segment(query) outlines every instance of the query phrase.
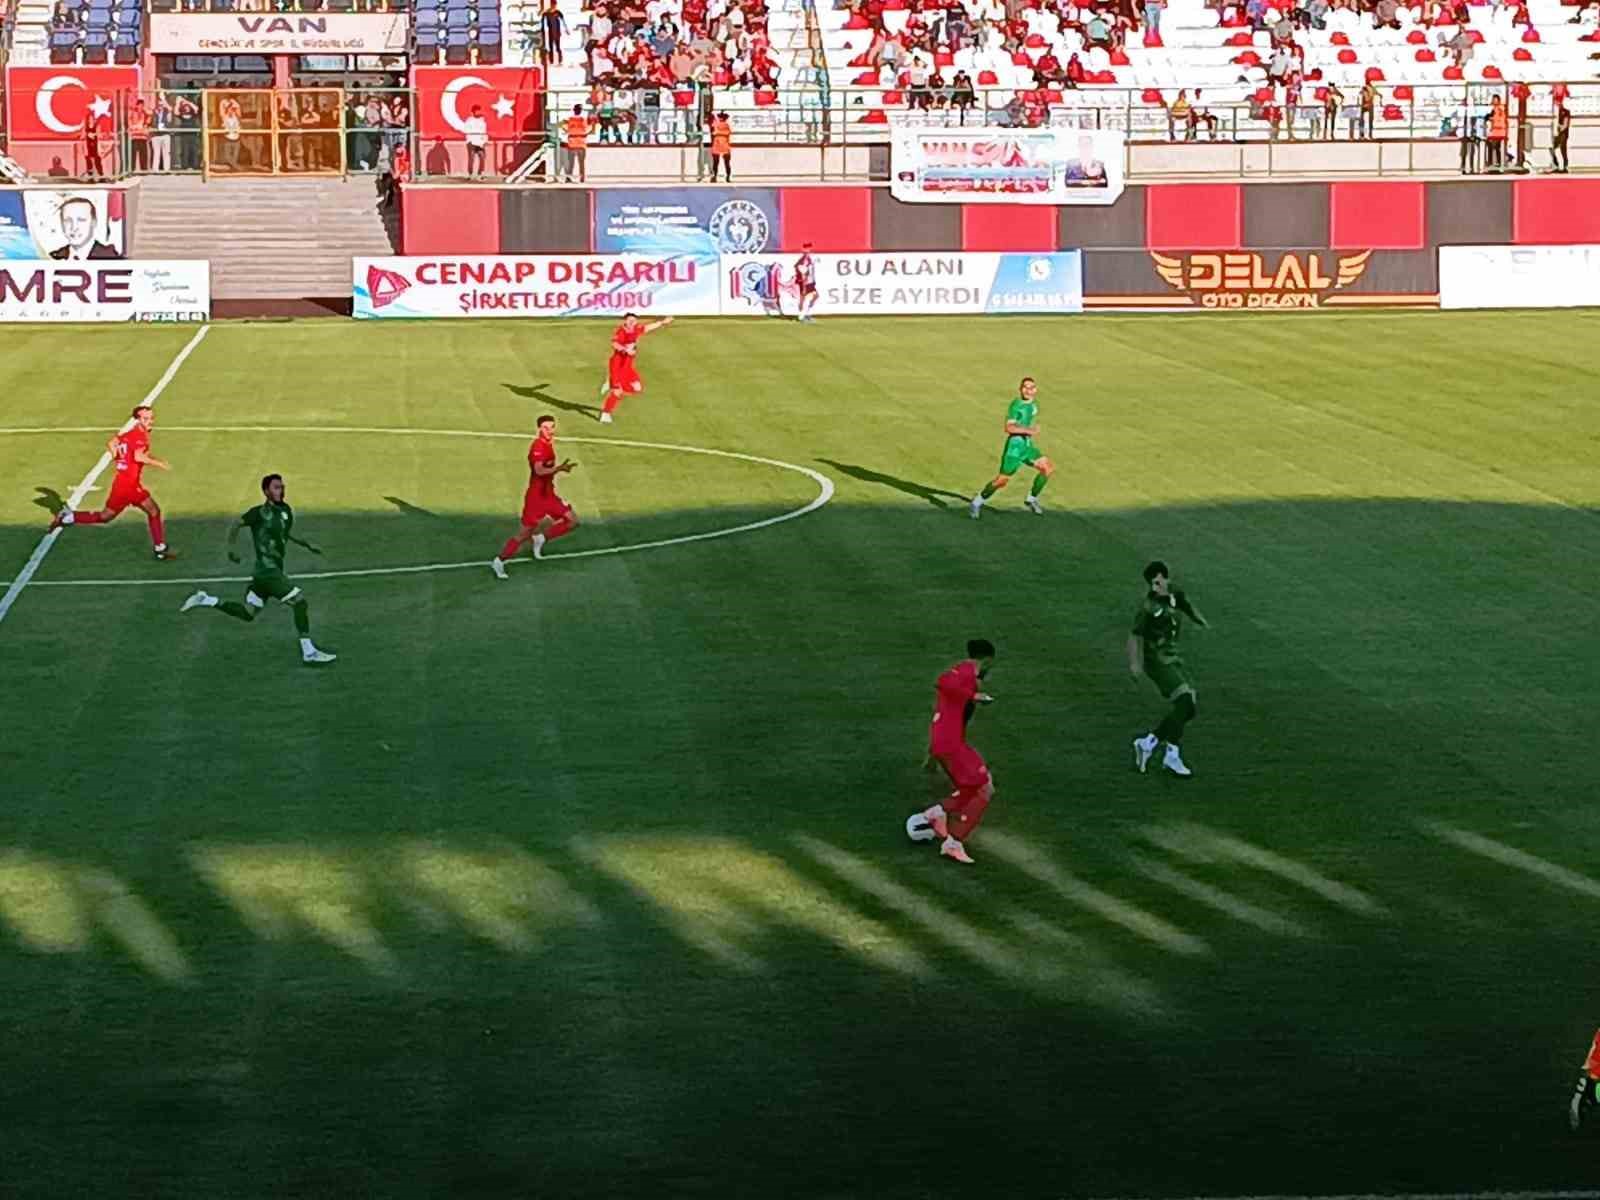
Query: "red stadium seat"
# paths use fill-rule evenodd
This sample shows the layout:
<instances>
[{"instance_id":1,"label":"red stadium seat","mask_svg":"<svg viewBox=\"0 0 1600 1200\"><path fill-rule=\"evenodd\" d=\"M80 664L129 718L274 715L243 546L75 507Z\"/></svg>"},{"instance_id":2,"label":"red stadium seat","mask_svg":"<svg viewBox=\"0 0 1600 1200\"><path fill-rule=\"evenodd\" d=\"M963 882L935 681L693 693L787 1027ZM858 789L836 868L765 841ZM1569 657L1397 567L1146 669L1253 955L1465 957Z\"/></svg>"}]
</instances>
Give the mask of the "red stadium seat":
<instances>
[{"instance_id":1,"label":"red stadium seat","mask_svg":"<svg viewBox=\"0 0 1600 1200\"><path fill-rule=\"evenodd\" d=\"M1431 63L1435 62L1437 57L1435 53L1432 49L1424 48L1416 52L1415 57L1415 61L1419 63Z\"/></svg>"},{"instance_id":2,"label":"red stadium seat","mask_svg":"<svg viewBox=\"0 0 1600 1200\"><path fill-rule=\"evenodd\" d=\"M1524 31L1521 40L1525 43L1538 43L1542 41L1541 35L1537 29L1530 27Z\"/></svg>"},{"instance_id":3,"label":"red stadium seat","mask_svg":"<svg viewBox=\"0 0 1600 1200\"><path fill-rule=\"evenodd\" d=\"M979 74L977 81L978 86L992 87L998 85L999 81L997 74L991 70L982 70Z\"/></svg>"},{"instance_id":4,"label":"red stadium seat","mask_svg":"<svg viewBox=\"0 0 1600 1200\"><path fill-rule=\"evenodd\" d=\"M1330 38L1330 44L1343 47L1351 45L1347 35L1341 32L1334 32Z\"/></svg>"},{"instance_id":5,"label":"red stadium seat","mask_svg":"<svg viewBox=\"0 0 1600 1200\"><path fill-rule=\"evenodd\" d=\"M1027 55L1019 51L1013 54L1013 64L1020 67L1032 67L1032 61Z\"/></svg>"},{"instance_id":6,"label":"red stadium seat","mask_svg":"<svg viewBox=\"0 0 1600 1200\"><path fill-rule=\"evenodd\" d=\"M954 55L947 51L938 51L935 55L935 65L940 68L949 68L953 67L955 62Z\"/></svg>"},{"instance_id":7,"label":"red stadium seat","mask_svg":"<svg viewBox=\"0 0 1600 1200\"><path fill-rule=\"evenodd\" d=\"M1147 27L1143 36L1143 45L1147 48L1164 48L1164 43L1159 33L1154 30Z\"/></svg>"},{"instance_id":8,"label":"red stadium seat","mask_svg":"<svg viewBox=\"0 0 1600 1200\"><path fill-rule=\"evenodd\" d=\"M1426 35L1421 29L1412 29L1407 36L1407 42L1416 45L1426 45Z\"/></svg>"},{"instance_id":9,"label":"red stadium seat","mask_svg":"<svg viewBox=\"0 0 1600 1200\"><path fill-rule=\"evenodd\" d=\"M1046 40L1042 35L1036 34L1032 34L1027 37L1024 42L1024 46L1029 49L1043 49L1047 44Z\"/></svg>"},{"instance_id":10,"label":"red stadium seat","mask_svg":"<svg viewBox=\"0 0 1600 1200\"><path fill-rule=\"evenodd\" d=\"M852 86L875 87L880 86L880 73L875 69L862 72L852 80Z\"/></svg>"},{"instance_id":11,"label":"red stadium seat","mask_svg":"<svg viewBox=\"0 0 1600 1200\"><path fill-rule=\"evenodd\" d=\"M1483 44L1484 39L1482 33L1475 29L1468 29L1467 34L1470 42L1475 45Z\"/></svg>"},{"instance_id":12,"label":"red stadium seat","mask_svg":"<svg viewBox=\"0 0 1600 1200\"><path fill-rule=\"evenodd\" d=\"M1393 92L1393 98L1398 101L1412 101L1414 98L1414 93L1411 85L1402 84L1396 87Z\"/></svg>"},{"instance_id":13,"label":"red stadium seat","mask_svg":"<svg viewBox=\"0 0 1600 1200\"><path fill-rule=\"evenodd\" d=\"M886 106L900 106L904 104L904 94L899 91L888 91L883 94L882 103Z\"/></svg>"},{"instance_id":14,"label":"red stadium seat","mask_svg":"<svg viewBox=\"0 0 1600 1200\"><path fill-rule=\"evenodd\" d=\"M778 104L778 95L776 91L772 89L758 89L755 93L755 104L762 107L771 106Z\"/></svg>"},{"instance_id":15,"label":"red stadium seat","mask_svg":"<svg viewBox=\"0 0 1600 1200\"><path fill-rule=\"evenodd\" d=\"M866 113L859 119L858 123L865 124L887 124L887 119L886 115L882 110L874 109Z\"/></svg>"},{"instance_id":16,"label":"red stadium seat","mask_svg":"<svg viewBox=\"0 0 1600 1200\"><path fill-rule=\"evenodd\" d=\"M1250 47L1253 43L1253 38L1252 34L1246 31L1241 31L1230 36L1224 44L1230 47Z\"/></svg>"},{"instance_id":17,"label":"red stadium seat","mask_svg":"<svg viewBox=\"0 0 1600 1200\"><path fill-rule=\"evenodd\" d=\"M1399 121L1404 119L1404 114L1402 109L1397 105L1390 104L1384 107L1382 114L1385 121Z\"/></svg>"},{"instance_id":18,"label":"red stadium seat","mask_svg":"<svg viewBox=\"0 0 1600 1200\"><path fill-rule=\"evenodd\" d=\"M676 107L683 109L691 107L695 101L695 92L688 90L680 90L673 93L674 102Z\"/></svg>"},{"instance_id":19,"label":"red stadium seat","mask_svg":"<svg viewBox=\"0 0 1600 1200\"><path fill-rule=\"evenodd\" d=\"M1366 82L1380 83L1385 82L1385 76L1383 71L1376 66L1367 68L1365 75Z\"/></svg>"},{"instance_id":20,"label":"red stadium seat","mask_svg":"<svg viewBox=\"0 0 1600 1200\"><path fill-rule=\"evenodd\" d=\"M1086 82L1096 85L1103 85L1114 86L1118 82L1114 72L1107 70L1091 73Z\"/></svg>"},{"instance_id":21,"label":"red stadium seat","mask_svg":"<svg viewBox=\"0 0 1600 1200\"><path fill-rule=\"evenodd\" d=\"M1328 95L1328 88L1324 87L1317 87L1314 92L1314 98L1319 102L1325 102Z\"/></svg>"},{"instance_id":22,"label":"red stadium seat","mask_svg":"<svg viewBox=\"0 0 1600 1200\"><path fill-rule=\"evenodd\" d=\"M1342 64L1349 65L1357 63L1358 57L1355 51L1349 48L1345 48L1340 50L1337 56L1337 61Z\"/></svg>"},{"instance_id":23,"label":"red stadium seat","mask_svg":"<svg viewBox=\"0 0 1600 1200\"><path fill-rule=\"evenodd\" d=\"M1442 76L1443 79L1449 81L1462 81L1464 77L1461 67L1451 66L1444 69Z\"/></svg>"},{"instance_id":24,"label":"red stadium seat","mask_svg":"<svg viewBox=\"0 0 1600 1200\"><path fill-rule=\"evenodd\" d=\"M848 30L867 30L871 28L870 22L864 15L858 13L851 16L842 28Z\"/></svg>"},{"instance_id":25,"label":"red stadium seat","mask_svg":"<svg viewBox=\"0 0 1600 1200\"><path fill-rule=\"evenodd\" d=\"M868 50L864 50L859 54L850 60L847 65L852 68L867 68L871 66L871 56Z\"/></svg>"},{"instance_id":26,"label":"red stadium seat","mask_svg":"<svg viewBox=\"0 0 1600 1200\"><path fill-rule=\"evenodd\" d=\"M1248 67L1257 67L1261 65L1261 60L1257 52L1253 50L1246 50L1235 57L1231 60L1233 64Z\"/></svg>"},{"instance_id":27,"label":"red stadium seat","mask_svg":"<svg viewBox=\"0 0 1600 1200\"><path fill-rule=\"evenodd\" d=\"M1498 67L1492 64L1484 67L1483 72L1483 78L1486 80L1502 80L1504 76Z\"/></svg>"},{"instance_id":28,"label":"red stadium seat","mask_svg":"<svg viewBox=\"0 0 1600 1200\"><path fill-rule=\"evenodd\" d=\"M1052 88L1044 91L1042 95L1043 101L1046 105L1053 105L1062 104L1064 101L1063 93L1059 90Z\"/></svg>"},{"instance_id":29,"label":"red stadium seat","mask_svg":"<svg viewBox=\"0 0 1600 1200\"><path fill-rule=\"evenodd\" d=\"M1112 50L1109 57L1109 61L1112 66L1125 67L1130 65L1130 61L1125 51L1120 48Z\"/></svg>"},{"instance_id":30,"label":"red stadium seat","mask_svg":"<svg viewBox=\"0 0 1600 1200\"><path fill-rule=\"evenodd\" d=\"M1141 101L1146 104L1153 105L1159 105L1163 104L1163 96L1159 89L1147 88L1142 92Z\"/></svg>"}]
</instances>

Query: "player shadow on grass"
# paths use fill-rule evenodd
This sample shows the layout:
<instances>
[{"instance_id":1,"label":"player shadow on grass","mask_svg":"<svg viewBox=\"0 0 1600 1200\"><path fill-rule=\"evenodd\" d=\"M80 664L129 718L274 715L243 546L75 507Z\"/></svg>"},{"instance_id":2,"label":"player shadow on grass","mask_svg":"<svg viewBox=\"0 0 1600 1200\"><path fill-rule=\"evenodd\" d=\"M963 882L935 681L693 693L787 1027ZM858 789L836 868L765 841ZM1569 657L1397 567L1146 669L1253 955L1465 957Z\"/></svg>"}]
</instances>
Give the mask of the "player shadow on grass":
<instances>
[{"instance_id":1,"label":"player shadow on grass","mask_svg":"<svg viewBox=\"0 0 1600 1200\"><path fill-rule=\"evenodd\" d=\"M819 457L816 462L822 463L850 477L862 482L890 487L912 497L925 500L936 507L943 509L950 508L945 499L952 499L965 504L969 498L960 493L924 485L857 465L843 463Z\"/></svg>"},{"instance_id":2,"label":"player shadow on grass","mask_svg":"<svg viewBox=\"0 0 1600 1200\"><path fill-rule=\"evenodd\" d=\"M36 486L36 494L31 503L53 516L67 505L65 499L56 489L45 486Z\"/></svg>"},{"instance_id":3,"label":"player shadow on grass","mask_svg":"<svg viewBox=\"0 0 1600 1200\"><path fill-rule=\"evenodd\" d=\"M522 398L536 400L549 407L571 413L582 415L598 422L602 409L598 406L563 400L552 395L546 390L549 384L542 384L526 387L507 383L503 385L508 391Z\"/></svg>"},{"instance_id":4,"label":"player shadow on grass","mask_svg":"<svg viewBox=\"0 0 1600 1200\"><path fill-rule=\"evenodd\" d=\"M439 519L439 514L430 510L414 505L398 497L390 495L381 497L388 503L394 506L401 514L409 516L417 516L434 519Z\"/></svg>"}]
</instances>

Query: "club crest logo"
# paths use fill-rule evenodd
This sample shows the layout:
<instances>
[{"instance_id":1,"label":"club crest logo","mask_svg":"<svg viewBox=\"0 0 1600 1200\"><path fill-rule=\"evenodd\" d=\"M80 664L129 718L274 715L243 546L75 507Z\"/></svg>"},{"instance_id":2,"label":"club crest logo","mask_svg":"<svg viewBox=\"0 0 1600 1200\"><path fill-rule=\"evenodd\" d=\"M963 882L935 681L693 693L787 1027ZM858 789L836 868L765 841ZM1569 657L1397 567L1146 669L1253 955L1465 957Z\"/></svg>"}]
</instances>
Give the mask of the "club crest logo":
<instances>
[{"instance_id":1,"label":"club crest logo","mask_svg":"<svg viewBox=\"0 0 1600 1200\"><path fill-rule=\"evenodd\" d=\"M770 221L760 206L748 200L731 200L721 205L713 212L708 225L708 231L719 252L727 254L747 254L760 253L767 248L771 232Z\"/></svg>"},{"instance_id":2,"label":"club crest logo","mask_svg":"<svg viewBox=\"0 0 1600 1200\"><path fill-rule=\"evenodd\" d=\"M406 277L396 272L370 265L367 274L367 289L374 309L383 308L399 299L401 295L410 288L411 284Z\"/></svg>"}]
</instances>

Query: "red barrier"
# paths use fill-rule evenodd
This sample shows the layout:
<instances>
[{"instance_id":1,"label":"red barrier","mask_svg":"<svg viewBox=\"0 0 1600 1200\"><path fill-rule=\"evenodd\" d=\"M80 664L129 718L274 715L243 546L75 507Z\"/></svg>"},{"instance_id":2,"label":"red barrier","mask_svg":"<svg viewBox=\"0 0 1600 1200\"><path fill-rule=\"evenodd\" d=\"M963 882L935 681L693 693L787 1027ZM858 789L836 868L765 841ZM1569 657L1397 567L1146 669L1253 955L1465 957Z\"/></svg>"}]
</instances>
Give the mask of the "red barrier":
<instances>
[{"instance_id":1,"label":"red barrier","mask_svg":"<svg viewBox=\"0 0 1600 1200\"><path fill-rule=\"evenodd\" d=\"M962 247L964 251L983 252L1003 252L1012 251L1051 252L1057 249L1057 208L1048 205L1001 204L969 204L962 207Z\"/></svg>"},{"instance_id":2,"label":"red barrier","mask_svg":"<svg viewBox=\"0 0 1600 1200\"><path fill-rule=\"evenodd\" d=\"M1425 223L1426 205L1426 183L1406 181L1331 183L1329 208L1330 236L1329 245L1335 249L1421 249L1427 244Z\"/></svg>"},{"instance_id":3,"label":"red barrier","mask_svg":"<svg viewBox=\"0 0 1600 1200\"><path fill-rule=\"evenodd\" d=\"M1242 246L1242 194L1238 184L1173 184L1152 186L1146 189L1146 238L1148 248L1172 250L1229 250Z\"/></svg>"},{"instance_id":4,"label":"red barrier","mask_svg":"<svg viewBox=\"0 0 1600 1200\"><path fill-rule=\"evenodd\" d=\"M1600 243L1600 180L1578 179L1520 179L1513 184L1513 240L1520 244L1581 244Z\"/></svg>"}]
</instances>

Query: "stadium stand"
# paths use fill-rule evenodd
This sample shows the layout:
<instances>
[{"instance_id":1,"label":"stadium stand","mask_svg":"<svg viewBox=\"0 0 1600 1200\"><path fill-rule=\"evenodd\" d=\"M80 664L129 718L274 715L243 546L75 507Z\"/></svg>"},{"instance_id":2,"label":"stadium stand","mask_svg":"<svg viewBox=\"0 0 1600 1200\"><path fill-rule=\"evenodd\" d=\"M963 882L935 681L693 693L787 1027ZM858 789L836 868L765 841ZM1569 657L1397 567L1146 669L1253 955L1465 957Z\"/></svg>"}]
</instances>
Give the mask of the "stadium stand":
<instances>
[{"instance_id":1,"label":"stadium stand","mask_svg":"<svg viewBox=\"0 0 1600 1200\"><path fill-rule=\"evenodd\" d=\"M478 64L493 65L502 63L504 30L500 0L418 0L414 16L414 61L421 65L443 64L456 65Z\"/></svg>"},{"instance_id":2,"label":"stadium stand","mask_svg":"<svg viewBox=\"0 0 1600 1200\"><path fill-rule=\"evenodd\" d=\"M143 12L141 0L57 0L48 20L49 61L54 64L75 65L94 65L112 63L131 65L140 61L143 30Z\"/></svg>"},{"instance_id":3,"label":"stadium stand","mask_svg":"<svg viewBox=\"0 0 1600 1200\"><path fill-rule=\"evenodd\" d=\"M854 6L821 14L832 85L866 90L853 98L852 121L867 126L906 121L1035 124L1096 109L1091 121L1144 136L1185 138L1196 125L1203 136L1215 118L1220 135L1247 137L1325 134L1329 97L1333 97L1340 137L1359 121L1361 89L1375 86L1373 132L1435 136L1452 120L1470 84L1536 84L1594 76L1591 57L1600 50L1600 5L1566 6L1558 0L1435 3L1405 8L1392 0L1330 7L1327 0L1168 0L1133 18L1106 5L1091 8L1038 1L1006 11L1000 0L954 0L942 9L913 0L855 0ZM958 110L954 82L959 71L974 85L974 111ZM1551 93L1539 88L1533 106L1547 112Z\"/></svg>"}]
</instances>

